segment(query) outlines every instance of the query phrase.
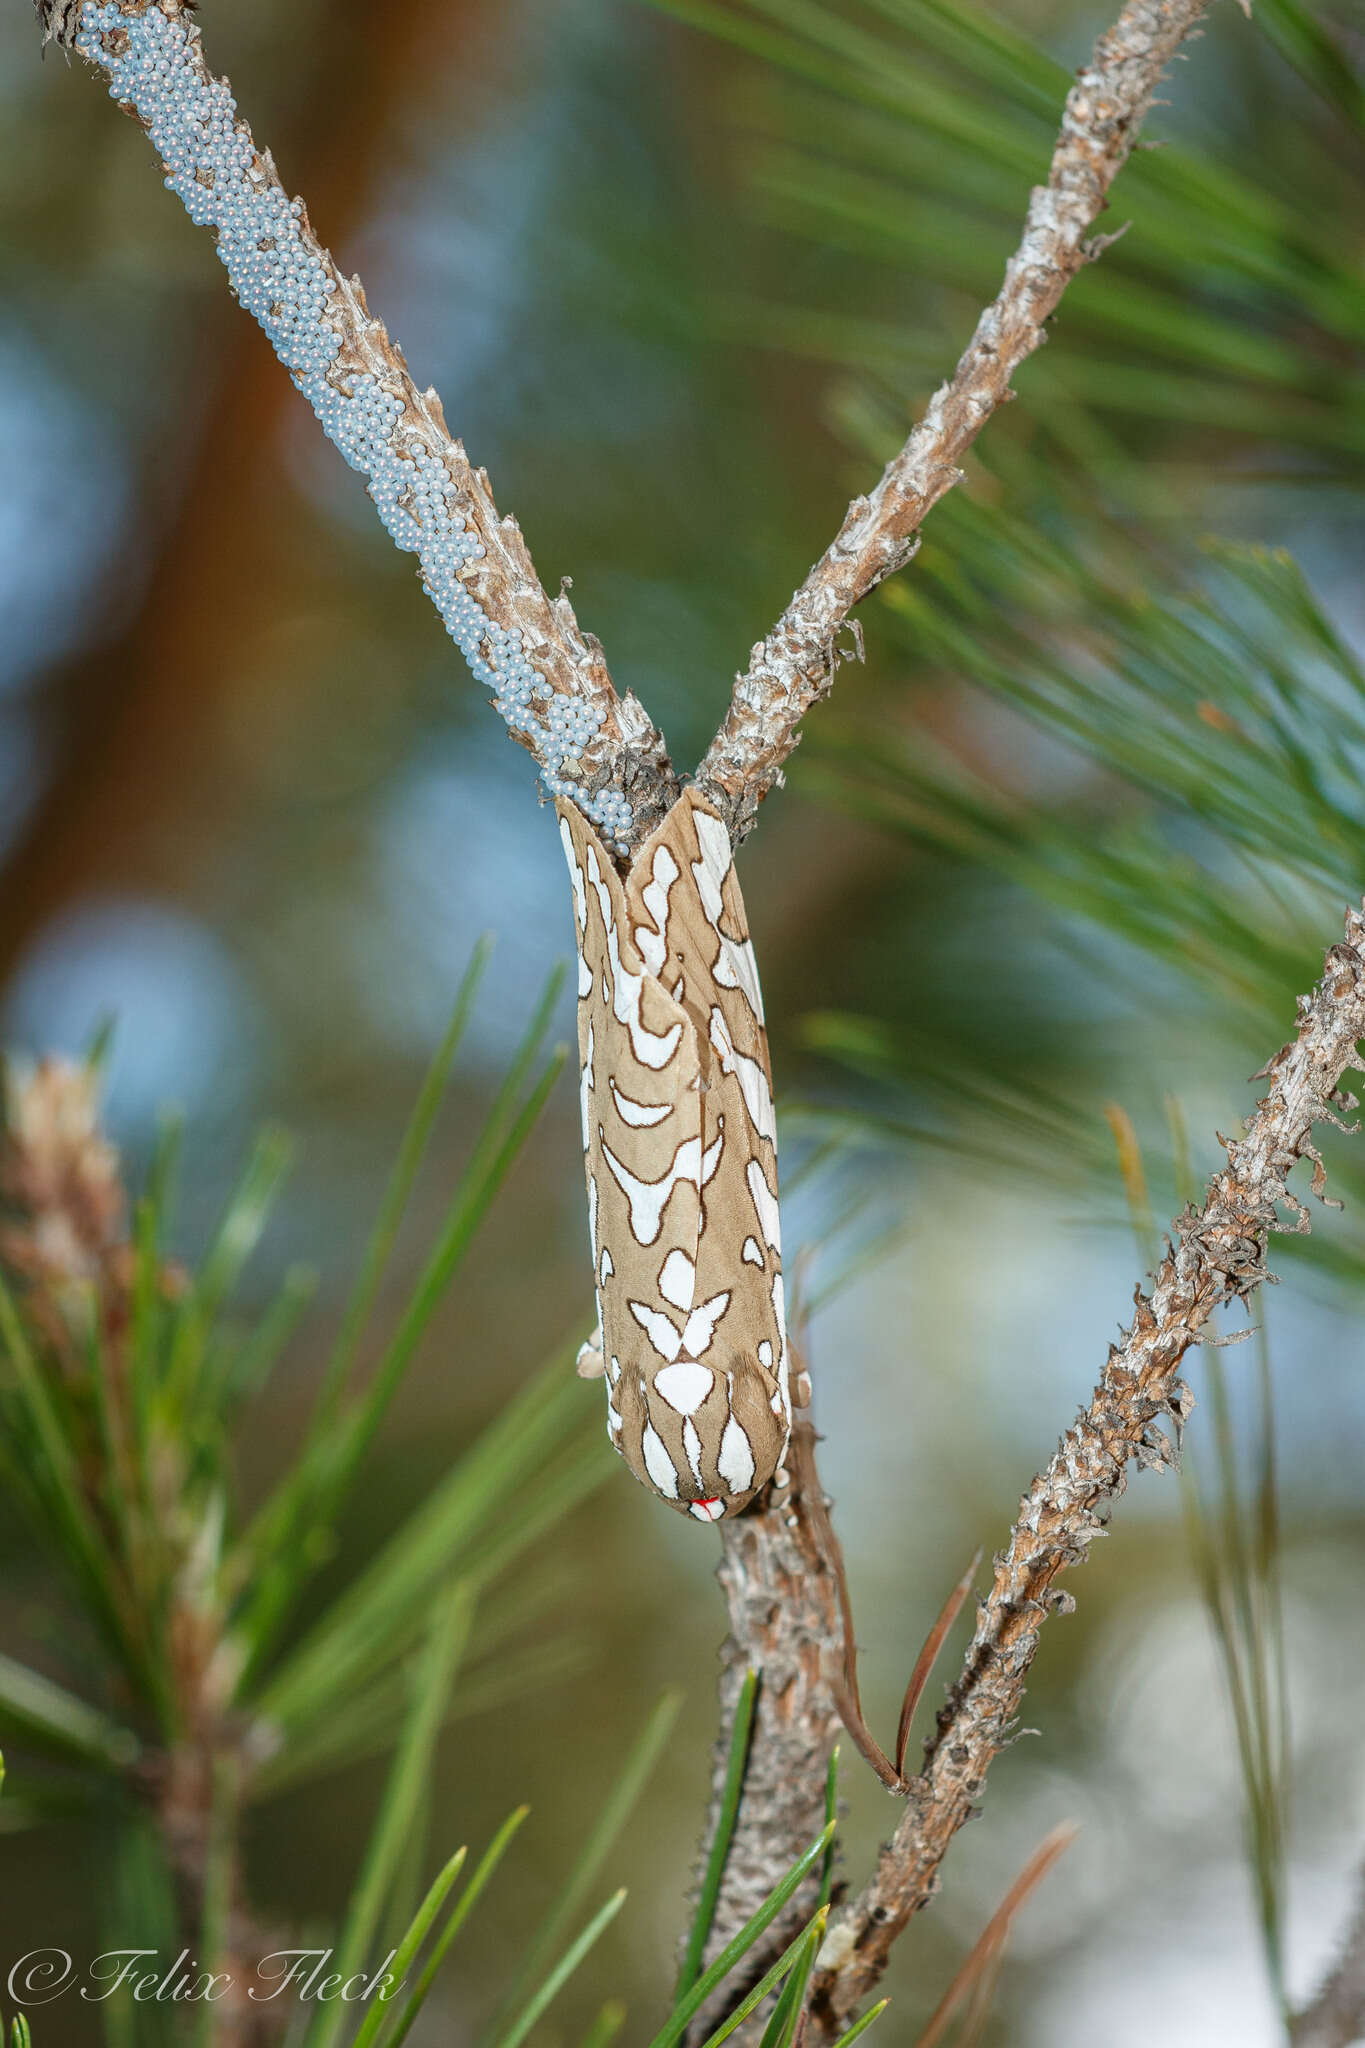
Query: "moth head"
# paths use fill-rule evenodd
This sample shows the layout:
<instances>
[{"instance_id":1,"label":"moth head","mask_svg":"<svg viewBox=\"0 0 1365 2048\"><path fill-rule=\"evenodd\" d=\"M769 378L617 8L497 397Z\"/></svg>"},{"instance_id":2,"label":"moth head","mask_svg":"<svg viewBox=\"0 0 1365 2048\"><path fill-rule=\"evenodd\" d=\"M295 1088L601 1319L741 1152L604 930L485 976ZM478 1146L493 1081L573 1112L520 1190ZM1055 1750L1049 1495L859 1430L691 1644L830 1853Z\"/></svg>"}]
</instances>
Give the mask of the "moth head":
<instances>
[{"instance_id":1,"label":"moth head","mask_svg":"<svg viewBox=\"0 0 1365 2048\"><path fill-rule=\"evenodd\" d=\"M754 1359L727 1369L682 1357L661 1366L656 1356L651 1362L620 1366L611 1393L609 1421L611 1439L637 1478L663 1501L696 1522L715 1522L742 1512L773 1479L787 1445L788 1420L775 1377Z\"/></svg>"}]
</instances>

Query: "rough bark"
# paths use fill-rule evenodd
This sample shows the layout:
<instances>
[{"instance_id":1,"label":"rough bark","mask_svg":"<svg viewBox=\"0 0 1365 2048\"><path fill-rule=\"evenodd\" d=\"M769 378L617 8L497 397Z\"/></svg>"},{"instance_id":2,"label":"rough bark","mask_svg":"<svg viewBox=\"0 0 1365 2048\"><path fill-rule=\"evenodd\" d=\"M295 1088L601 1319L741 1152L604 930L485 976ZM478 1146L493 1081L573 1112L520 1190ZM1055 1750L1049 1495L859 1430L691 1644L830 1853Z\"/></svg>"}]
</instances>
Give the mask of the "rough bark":
<instances>
[{"instance_id":1,"label":"rough bark","mask_svg":"<svg viewBox=\"0 0 1365 2048\"><path fill-rule=\"evenodd\" d=\"M926 513L963 477L958 466L986 422L1011 395L1012 375L1045 339L1044 327L1073 277L1102 251L1106 241L1085 239L1133 147L1163 72L1205 11L1207 0L1130 0L1112 29L1101 38L1068 97L1047 183L1032 192L1022 241L1007 265L1001 292L981 315L967 351L871 494L854 500L835 539L807 576L773 629L753 647L749 668L737 677L730 709L697 772L698 785L726 819L735 840L745 835L799 739L799 725L812 705L829 693L840 659L839 637L855 607L883 580L910 560Z\"/></svg>"},{"instance_id":2,"label":"rough bark","mask_svg":"<svg viewBox=\"0 0 1365 2048\"><path fill-rule=\"evenodd\" d=\"M167 430L168 463L154 462L111 578L138 595L127 625L65 663L44 683L44 701L56 707L44 788L6 852L0 902L0 982L5 980L36 934L85 893L186 894L223 887L222 846L248 844L263 796L279 768L273 749L240 744L244 676L259 662L262 630L310 600L299 587L301 560L292 538L298 519L283 443L298 397L258 333L224 294L210 295L194 337L195 375L203 406ZM439 80L457 61L464 91L484 90L482 20L491 0L414 0L379 17L370 0L327 0L327 31L289 71L290 101L281 111L286 151L336 245L347 246L366 218L392 162L394 137L410 114L414 67ZM273 717L285 694L303 689L302 671L276 663L270 684ZM63 11L73 34L79 5Z\"/></svg>"},{"instance_id":3,"label":"rough bark","mask_svg":"<svg viewBox=\"0 0 1365 2048\"><path fill-rule=\"evenodd\" d=\"M1299 1003L1297 1034L1256 1077L1271 1081L1239 1140L1224 1140L1228 1164L1211 1180L1204 1205L1179 1217L1150 1295L1137 1291L1134 1321L1111 1352L1092 1397L1024 1498L1006 1547L994 1560L994 1581L979 1611L976 1631L896 1833L882 1853L876 1875L857 1900L833 1921L819 1959L812 2014L812 2040L833 2039L882 1976L892 1945L910 1918L931 1897L946 1849L981 1797L990 1763L1011 1738L1044 1619L1072 1602L1054 1583L1065 1568L1083 1561L1109 1504L1125 1490L1129 1462L1158 1467L1170 1461L1191 1401L1178 1373L1187 1349L1199 1342L1217 1308L1243 1301L1266 1279L1268 1238L1278 1229L1308 1230L1309 1213L1287 1183L1300 1159L1313 1162L1312 1193L1322 1198L1326 1179L1311 1131L1357 1105L1338 1090L1344 1072L1358 1063L1357 1043L1365 1033L1365 915L1349 912L1344 941L1329 949L1319 986ZM1174 1418L1175 1441L1159 1425L1163 1414Z\"/></svg>"},{"instance_id":4,"label":"rough bark","mask_svg":"<svg viewBox=\"0 0 1365 2048\"><path fill-rule=\"evenodd\" d=\"M727 1603L731 1631L721 1651L720 1724L714 1756L712 1808L706 1838L713 1830L726 1771L736 1702L747 1668L762 1671L743 1798L705 1958L708 1963L764 1901L775 1882L824 1826L827 1765L842 1728L830 1677L838 1668L831 1649L841 1641L839 1584L818 1527L825 1507L815 1463L816 1436L808 1404L796 1411L788 1458L789 1486L777 1490L765 1511L721 1523L723 1553L718 1575ZM814 1875L764 1937L760 1949L697 2016L688 2040L702 2041L810 1917L820 1885ZM775 1845L796 1844L774 1874ZM799 1373L794 1384L809 1393L809 1381Z\"/></svg>"}]
</instances>

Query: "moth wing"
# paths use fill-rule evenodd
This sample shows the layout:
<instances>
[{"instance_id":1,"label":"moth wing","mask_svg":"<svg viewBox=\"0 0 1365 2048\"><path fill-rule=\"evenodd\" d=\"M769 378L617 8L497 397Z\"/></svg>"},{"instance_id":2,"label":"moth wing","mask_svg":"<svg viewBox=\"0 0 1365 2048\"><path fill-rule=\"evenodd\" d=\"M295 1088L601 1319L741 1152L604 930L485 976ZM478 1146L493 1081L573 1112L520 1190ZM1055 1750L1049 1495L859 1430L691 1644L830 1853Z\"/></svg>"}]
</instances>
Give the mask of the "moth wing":
<instances>
[{"instance_id":1,"label":"moth wing","mask_svg":"<svg viewBox=\"0 0 1365 2048\"><path fill-rule=\"evenodd\" d=\"M626 884L634 925L645 928L647 947L661 899L651 849L662 841L680 871L667 896L666 957L659 970L675 1000L692 1018L699 1052L703 1222L696 1261L695 1300L699 1304L730 1296L716 1330L716 1362L757 1364L768 1381L764 1396L769 1419L753 1419L767 1450L776 1432L784 1438L789 1415L779 1226L776 1133L768 1044L756 966L728 834L723 822L695 791L688 790L634 862ZM748 1408L742 1377L736 1381L736 1405Z\"/></svg>"},{"instance_id":2,"label":"moth wing","mask_svg":"<svg viewBox=\"0 0 1365 2048\"><path fill-rule=\"evenodd\" d=\"M614 1355L624 1374L629 1357L657 1366L670 1348L663 1322L675 1317L660 1281L667 1270L672 1285L682 1259L695 1268L701 1225L700 1178L702 1146L701 1049L691 1013L672 997L640 950L631 904L613 863L591 826L572 805L557 804L574 891L581 966L578 1018L583 1128L595 1275L608 1369ZM638 1393L639 1365L627 1391Z\"/></svg>"}]
</instances>

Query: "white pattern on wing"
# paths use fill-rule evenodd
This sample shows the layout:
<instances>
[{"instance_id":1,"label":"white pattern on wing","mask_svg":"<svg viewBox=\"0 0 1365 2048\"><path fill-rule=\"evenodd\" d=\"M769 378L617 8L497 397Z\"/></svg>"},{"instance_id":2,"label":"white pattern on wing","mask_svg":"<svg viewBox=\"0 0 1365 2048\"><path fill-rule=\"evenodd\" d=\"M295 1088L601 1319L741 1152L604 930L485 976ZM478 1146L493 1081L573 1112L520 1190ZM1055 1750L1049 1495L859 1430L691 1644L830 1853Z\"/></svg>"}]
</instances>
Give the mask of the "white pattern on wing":
<instances>
[{"instance_id":1,"label":"white pattern on wing","mask_svg":"<svg viewBox=\"0 0 1365 2048\"><path fill-rule=\"evenodd\" d=\"M583 1144L586 1153L590 1145L591 1129L591 1100L595 1087L594 1057L595 1053L595 1037L593 1024L590 1018L587 1029L586 1046L582 1061L580 1080L580 1108Z\"/></svg>"},{"instance_id":2,"label":"white pattern on wing","mask_svg":"<svg viewBox=\"0 0 1365 2048\"><path fill-rule=\"evenodd\" d=\"M604 1245L602 1249L599 1268L599 1284L605 1285L606 1281L613 1276L615 1269L610 1249Z\"/></svg>"},{"instance_id":3,"label":"white pattern on wing","mask_svg":"<svg viewBox=\"0 0 1365 2048\"><path fill-rule=\"evenodd\" d=\"M751 941L735 942L722 932L717 933L720 943L720 951L713 971L716 984L733 989L743 994L757 1022L763 1026L765 1019L755 956Z\"/></svg>"},{"instance_id":4,"label":"white pattern on wing","mask_svg":"<svg viewBox=\"0 0 1365 2048\"><path fill-rule=\"evenodd\" d=\"M647 1246L656 1242L661 1230L663 1213L676 1186L686 1184L701 1190L713 1176L719 1161L723 1140L723 1132L703 1154L700 1139L693 1137L679 1146L669 1167L659 1181L649 1182L636 1178L603 1142L603 1133L599 1127L602 1155L629 1205L631 1231L637 1243Z\"/></svg>"},{"instance_id":5,"label":"white pattern on wing","mask_svg":"<svg viewBox=\"0 0 1365 2048\"><path fill-rule=\"evenodd\" d=\"M760 1269L764 1268L765 1262L762 1250L754 1236L750 1235L745 1238L742 1251L743 1260L756 1266Z\"/></svg>"},{"instance_id":6,"label":"white pattern on wing","mask_svg":"<svg viewBox=\"0 0 1365 2048\"><path fill-rule=\"evenodd\" d=\"M669 890L681 871L667 846L661 843L655 849L651 865L651 880L642 891L642 902L653 923L654 929L641 925L633 926L633 938L650 974L658 978L662 968L667 948L666 932Z\"/></svg>"},{"instance_id":7,"label":"white pattern on wing","mask_svg":"<svg viewBox=\"0 0 1365 2048\"><path fill-rule=\"evenodd\" d=\"M659 1356L670 1362L677 1358L682 1345L681 1333L664 1313L644 1303L632 1300L628 1304L632 1315L646 1334L652 1347Z\"/></svg>"},{"instance_id":8,"label":"white pattern on wing","mask_svg":"<svg viewBox=\"0 0 1365 2048\"><path fill-rule=\"evenodd\" d=\"M696 1272L694 1261L678 1247L669 1252L660 1270L658 1284L660 1293L672 1306L684 1312L691 1309L694 1301Z\"/></svg>"},{"instance_id":9,"label":"white pattern on wing","mask_svg":"<svg viewBox=\"0 0 1365 2048\"><path fill-rule=\"evenodd\" d=\"M583 874L573 844L572 834L567 818L561 816L559 823L559 832L570 874L573 891L577 925L580 932L586 928L586 894Z\"/></svg>"},{"instance_id":10,"label":"white pattern on wing","mask_svg":"<svg viewBox=\"0 0 1365 2048\"><path fill-rule=\"evenodd\" d=\"M769 1187L762 1163L756 1159L749 1159L746 1168L746 1179L766 1244L774 1251L780 1250L780 1223L777 1197Z\"/></svg>"},{"instance_id":11,"label":"white pattern on wing","mask_svg":"<svg viewBox=\"0 0 1365 2048\"><path fill-rule=\"evenodd\" d=\"M715 1376L710 1369L689 1360L680 1360L659 1368L654 1377L654 1387L666 1402L681 1415L689 1417L701 1406L712 1390Z\"/></svg>"},{"instance_id":12,"label":"white pattern on wing","mask_svg":"<svg viewBox=\"0 0 1365 2048\"><path fill-rule=\"evenodd\" d=\"M688 1316L682 1335L682 1346L691 1358L699 1358L710 1347L716 1326L724 1315L731 1300L730 1291L725 1291L713 1297L693 1310Z\"/></svg>"},{"instance_id":13,"label":"white pattern on wing","mask_svg":"<svg viewBox=\"0 0 1365 2048\"><path fill-rule=\"evenodd\" d=\"M774 1318L778 1335L779 1351L777 1366L778 1389L784 1415L790 1421L791 1409L790 1386L790 1367L786 1347L784 1279L780 1272L774 1276L771 1294Z\"/></svg>"},{"instance_id":14,"label":"white pattern on wing","mask_svg":"<svg viewBox=\"0 0 1365 2048\"><path fill-rule=\"evenodd\" d=\"M559 824L560 835L569 869L574 897L578 947L578 995L581 1000L592 994L593 979L584 957L583 942L586 926L586 894L584 877L573 846L572 837L567 820L561 817Z\"/></svg>"},{"instance_id":15,"label":"white pattern on wing","mask_svg":"<svg viewBox=\"0 0 1365 2048\"><path fill-rule=\"evenodd\" d=\"M718 932L723 911L723 885L734 859L728 833L720 818L697 809L692 815L702 860L691 865L704 914L708 923Z\"/></svg>"},{"instance_id":16,"label":"white pattern on wing","mask_svg":"<svg viewBox=\"0 0 1365 2048\"><path fill-rule=\"evenodd\" d=\"M695 811L694 820L702 860L691 865L706 918L713 929L720 949L712 972L718 985L742 992L759 1026L765 1021L757 968L751 942L731 940L721 928L724 881L734 861L727 828L719 818L702 811Z\"/></svg>"},{"instance_id":17,"label":"white pattern on wing","mask_svg":"<svg viewBox=\"0 0 1365 2048\"><path fill-rule=\"evenodd\" d=\"M737 1079L749 1118L759 1136L776 1145L775 1114L768 1079L761 1062L736 1051L720 1009L713 1007L710 1013L709 1026L710 1042L718 1057L723 1072Z\"/></svg>"},{"instance_id":18,"label":"white pattern on wing","mask_svg":"<svg viewBox=\"0 0 1365 2048\"><path fill-rule=\"evenodd\" d=\"M700 1464L702 1447L700 1438L693 1422L689 1419L684 1422L683 1435L683 1446L692 1474L699 1485L703 1483Z\"/></svg>"},{"instance_id":19,"label":"white pattern on wing","mask_svg":"<svg viewBox=\"0 0 1365 2048\"><path fill-rule=\"evenodd\" d=\"M738 1420L732 1414L727 1421L722 1437L716 1468L733 1492L742 1492L751 1485L755 1474L755 1462L749 1438Z\"/></svg>"},{"instance_id":20,"label":"white pattern on wing","mask_svg":"<svg viewBox=\"0 0 1365 2048\"><path fill-rule=\"evenodd\" d=\"M643 1433L642 1448L644 1460L651 1479L659 1492L672 1500L678 1498L678 1474L663 1442L651 1425L646 1424Z\"/></svg>"},{"instance_id":21,"label":"white pattern on wing","mask_svg":"<svg viewBox=\"0 0 1365 2048\"><path fill-rule=\"evenodd\" d=\"M681 1021L675 1022L665 1034L650 1032L641 1021L641 1003L647 977L622 966L614 911L609 890L594 848L590 846L588 852L588 876L597 897L603 923L612 979L611 1002L614 1016L628 1031L632 1050L640 1064L655 1071L662 1070L672 1059L681 1041L683 1026Z\"/></svg>"},{"instance_id":22,"label":"white pattern on wing","mask_svg":"<svg viewBox=\"0 0 1365 2048\"><path fill-rule=\"evenodd\" d=\"M614 1077L609 1077L609 1088L617 1111L623 1122L634 1128L651 1128L660 1124L672 1113L673 1104L669 1102L656 1104L638 1102L624 1095L618 1088Z\"/></svg>"}]
</instances>

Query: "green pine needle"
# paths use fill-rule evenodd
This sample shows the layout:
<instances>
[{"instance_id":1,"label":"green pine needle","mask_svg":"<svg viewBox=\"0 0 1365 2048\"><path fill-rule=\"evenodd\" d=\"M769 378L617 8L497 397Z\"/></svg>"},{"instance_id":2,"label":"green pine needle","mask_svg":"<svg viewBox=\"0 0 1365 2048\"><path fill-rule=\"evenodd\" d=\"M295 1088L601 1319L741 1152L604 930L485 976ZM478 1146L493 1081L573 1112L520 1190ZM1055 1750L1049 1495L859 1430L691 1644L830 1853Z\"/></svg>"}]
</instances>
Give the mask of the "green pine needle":
<instances>
[{"instance_id":1,"label":"green pine needle","mask_svg":"<svg viewBox=\"0 0 1365 2048\"><path fill-rule=\"evenodd\" d=\"M702 2048L719 2048L787 1977L799 1958L810 1927L802 1929L775 1962L706 2041ZM818 1913L811 1926L818 1921L823 1925L822 1915Z\"/></svg>"},{"instance_id":2,"label":"green pine needle","mask_svg":"<svg viewBox=\"0 0 1365 2048\"><path fill-rule=\"evenodd\" d=\"M518 2048L620 1910L628 1893L621 1888L610 1897L559 1960L517 2018L497 2038L493 2048Z\"/></svg>"},{"instance_id":3,"label":"green pine needle","mask_svg":"<svg viewBox=\"0 0 1365 2048\"><path fill-rule=\"evenodd\" d=\"M343 1315L318 1400L318 1413L329 1416L345 1387L389 1262L449 1084L472 1006L493 950L492 936L485 933L477 942L459 987L447 1027L428 1068L381 1202L379 1211Z\"/></svg>"},{"instance_id":4,"label":"green pine needle","mask_svg":"<svg viewBox=\"0 0 1365 2048\"><path fill-rule=\"evenodd\" d=\"M522 1806L514 1811L502 1825L460 1896L436 1942L421 1977L384 2042L384 2048L400 2048L423 2005L446 1955L512 1840L529 1813L529 1807Z\"/></svg>"},{"instance_id":5,"label":"green pine needle","mask_svg":"<svg viewBox=\"0 0 1365 2048\"><path fill-rule=\"evenodd\" d=\"M738 1817L760 1683L759 1671L748 1669L736 1699L726 1771L708 1859L675 1989L675 2002L689 1993L700 1973Z\"/></svg>"},{"instance_id":6,"label":"green pine needle","mask_svg":"<svg viewBox=\"0 0 1365 2048\"><path fill-rule=\"evenodd\" d=\"M806 1996L815 1959L822 1941L828 1916L828 1907L822 1906L800 1944L798 1953L761 2040L760 2048L790 2048L803 2018Z\"/></svg>"},{"instance_id":7,"label":"green pine needle","mask_svg":"<svg viewBox=\"0 0 1365 2048\"><path fill-rule=\"evenodd\" d=\"M774 1889L766 1901L735 1936L675 2007L665 2024L650 2044L650 2048L671 2048L682 2039L694 2015L742 1957L747 1954L799 1888L814 1867L820 1863L834 1835L834 1823L826 1827Z\"/></svg>"},{"instance_id":8,"label":"green pine needle","mask_svg":"<svg viewBox=\"0 0 1365 2048\"><path fill-rule=\"evenodd\" d=\"M396 1986L401 1986L466 1861L467 1849L462 1846L448 1861L431 1885L398 1946L388 1973ZM389 2000L377 1996L350 2048L370 2048L388 2016Z\"/></svg>"},{"instance_id":9,"label":"green pine needle","mask_svg":"<svg viewBox=\"0 0 1365 2048\"><path fill-rule=\"evenodd\" d=\"M660 1698L626 1758L560 1892L540 1926L504 1998L501 2012L490 2030L497 2036L506 2013L522 1999L527 1982L538 1977L579 1911L636 1806L675 1725L682 1702L682 1693L671 1689Z\"/></svg>"},{"instance_id":10,"label":"green pine needle","mask_svg":"<svg viewBox=\"0 0 1365 2048\"><path fill-rule=\"evenodd\" d=\"M627 2010L624 2004L616 2000L606 2002L580 2043L580 2048L609 2048L609 2044L616 2038L625 2022Z\"/></svg>"},{"instance_id":11,"label":"green pine needle","mask_svg":"<svg viewBox=\"0 0 1365 2048\"><path fill-rule=\"evenodd\" d=\"M335 1970L346 1978L363 1970L391 1889L427 1798L436 1746L473 1613L467 1589L458 1581L438 1604L424 1656L414 1675L411 1704L344 1927L336 1945ZM340 2002L321 2007L306 2036L306 2048L333 2048L346 2014Z\"/></svg>"},{"instance_id":12,"label":"green pine needle","mask_svg":"<svg viewBox=\"0 0 1365 2048\"><path fill-rule=\"evenodd\" d=\"M833 2048L848 2048L865 2033L887 2008L891 2000L883 1999L858 2020L833 2044Z\"/></svg>"}]
</instances>

